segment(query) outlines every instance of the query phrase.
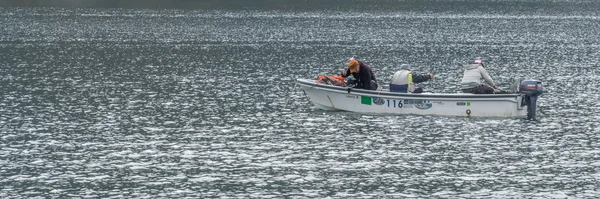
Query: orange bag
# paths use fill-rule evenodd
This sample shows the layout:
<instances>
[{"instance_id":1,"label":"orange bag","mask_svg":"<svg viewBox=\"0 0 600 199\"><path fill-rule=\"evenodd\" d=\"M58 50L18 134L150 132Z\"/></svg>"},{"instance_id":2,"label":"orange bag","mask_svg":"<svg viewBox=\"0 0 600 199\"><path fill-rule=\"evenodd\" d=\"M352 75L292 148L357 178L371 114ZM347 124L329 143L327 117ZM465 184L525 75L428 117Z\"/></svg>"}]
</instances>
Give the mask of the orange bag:
<instances>
[{"instance_id":1,"label":"orange bag","mask_svg":"<svg viewBox=\"0 0 600 199\"><path fill-rule=\"evenodd\" d=\"M345 80L343 77L336 75L327 75L331 78L336 79L342 82L346 81ZM323 76L322 75L318 77L318 81L319 81L325 77Z\"/></svg>"},{"instance_id":2,"label":"orange bag","mask_svg":"<svg viewBox=\"0 0 600 199\"><path fill-rule=\"evenodd\" d=\"M346 86L346 83L344 82L344 78L340 76L330 75L328 75L326 79L325 76L319 76L318 78L318 82L326 84L329 84L337 86Z\"/></svg>"}]
</instances>

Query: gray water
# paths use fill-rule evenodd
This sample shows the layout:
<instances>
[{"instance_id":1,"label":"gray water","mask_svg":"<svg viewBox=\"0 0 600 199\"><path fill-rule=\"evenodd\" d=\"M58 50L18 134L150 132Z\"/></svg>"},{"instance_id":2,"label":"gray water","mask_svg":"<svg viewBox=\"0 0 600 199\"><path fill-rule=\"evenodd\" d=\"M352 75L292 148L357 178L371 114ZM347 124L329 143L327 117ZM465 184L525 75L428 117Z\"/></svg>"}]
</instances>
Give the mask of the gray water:
<instances>
[{"instance_id":1,"label":"gray water","mask_svg":"<svg viewBox=\"0 0 600 199\"><path fill-rule=\"evenodd\" d=\"M594 198L599 196L600 168L599 99L600 21L599 2L567 0L547 1L304 1L254 1L214 1L135 4L109 3L71 4L59 0L30 5L21 1L0 1L0 111L0 198L90 197L111 198L383 198ZM372 66L380 82L388 82L401 63L410 63L416 71L435 73L435 80L419 85L433 92L458 92L462 66L476 57L483 57L492 78L506 89L514 79L534 78L544 82L545 92L539 101L537 122L520 119L378 115L316 110L296 84L295 79L340 72L350 56L355 56Z\"/></svg>"}]
</instances>

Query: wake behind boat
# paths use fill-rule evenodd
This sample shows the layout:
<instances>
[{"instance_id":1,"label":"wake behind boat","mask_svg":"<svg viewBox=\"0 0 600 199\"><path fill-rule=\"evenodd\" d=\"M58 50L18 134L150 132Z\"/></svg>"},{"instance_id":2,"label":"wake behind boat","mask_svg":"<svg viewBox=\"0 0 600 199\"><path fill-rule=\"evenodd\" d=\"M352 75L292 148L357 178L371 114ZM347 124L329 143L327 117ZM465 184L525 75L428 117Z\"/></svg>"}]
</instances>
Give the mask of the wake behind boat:
<instances>
[{"instance_id":1,"label":"wake behind boat","mask_svg":"<svg viewBox=\"0 0 600 199\"><path fill-rule=\"evenodd\" d=\"M526 80L521 82L518 93L504 94L481 94L459 93L405 93L391 92L387 90L367 90L348 87L335 86L326 84L319 83L315 80L303 79L296 80L312 103L318 108L328 110L340 110L364 113L405 114L428 115L455 116L492 117L526 118L535 120L536 114L536 107L537 97L543 93L542 82L535 80Z\"/></svg>"}]
</instances>

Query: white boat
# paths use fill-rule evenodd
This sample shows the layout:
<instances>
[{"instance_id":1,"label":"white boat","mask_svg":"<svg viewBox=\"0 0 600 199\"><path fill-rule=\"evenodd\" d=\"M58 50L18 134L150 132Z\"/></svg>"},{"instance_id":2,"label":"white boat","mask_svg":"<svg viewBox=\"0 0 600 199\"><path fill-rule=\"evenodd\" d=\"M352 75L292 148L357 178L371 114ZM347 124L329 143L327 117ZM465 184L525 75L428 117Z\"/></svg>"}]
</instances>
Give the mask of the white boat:
<instances>
[{"instance_id":1,"label":"white boat","mask_svg":"<svg viewBox=\"0 0 600 199\"><path fill-rule=\"evenodd\" d=\"M326 84L319 83L315 80L303 79L298 79L297 82L313 104L318 108L326 110L340 110L365 113L431 115L450 116L491 117L524 118L535 119L535 109L537 97L543 93L541 82L536 80L528 80L521 82L520 88L518 93L505 94L481 94L459 93L406 93L390 92L386 90L367 90L355 88L335 86Z\"/></svg>"}]
</instances>

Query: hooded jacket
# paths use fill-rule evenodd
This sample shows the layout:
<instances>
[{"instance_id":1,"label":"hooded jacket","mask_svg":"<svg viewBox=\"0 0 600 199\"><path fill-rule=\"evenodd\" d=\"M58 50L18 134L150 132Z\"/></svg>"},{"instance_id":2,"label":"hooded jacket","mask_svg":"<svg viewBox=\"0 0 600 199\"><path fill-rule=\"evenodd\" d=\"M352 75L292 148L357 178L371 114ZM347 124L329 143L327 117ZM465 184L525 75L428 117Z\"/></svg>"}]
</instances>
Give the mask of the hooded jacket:
<instances>
[{"instance_id":1,"label":"hooded jacket","mask_svg":"<svg viewBox=\"0 0 600 199\"><path fill-rule=\"evenodd\" d=\"M492 87L495 85L492 79L487 72L484 67L483 67L479 64L469 64L464 67L464 69L465 69L463 77L461 81L461 89L466 89L473 88L482 84L482 80L484 80L488 85Z\"/></svg>"}]
</instances>

